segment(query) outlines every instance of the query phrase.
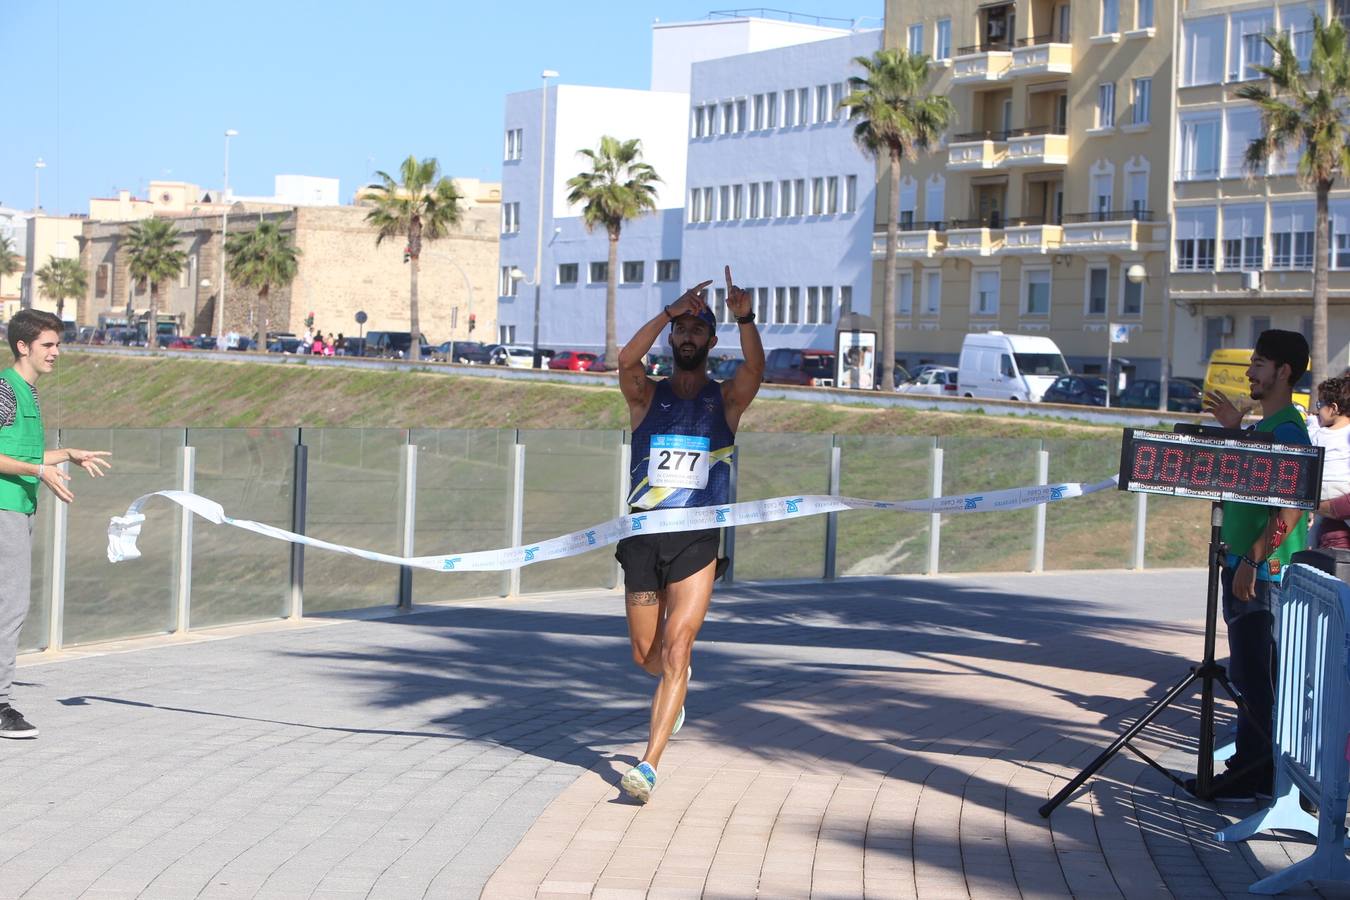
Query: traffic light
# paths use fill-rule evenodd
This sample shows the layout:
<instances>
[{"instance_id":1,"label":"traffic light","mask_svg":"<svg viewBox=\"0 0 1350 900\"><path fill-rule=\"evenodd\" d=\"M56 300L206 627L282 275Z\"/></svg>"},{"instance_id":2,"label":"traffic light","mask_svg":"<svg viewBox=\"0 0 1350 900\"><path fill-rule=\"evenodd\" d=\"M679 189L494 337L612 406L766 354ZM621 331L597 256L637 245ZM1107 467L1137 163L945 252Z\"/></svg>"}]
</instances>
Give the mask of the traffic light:
<instances>
[{"instance_id":1,"label":"traffic light","mask_svg":"<svg viewBox=\"0 0 1350 900\"><path fill-rule=\"evenodd\" d=\"M476 314L470 313L468 321L468 330L471 334L476 326Z\"/></svg>"},{"instance_id":2,"label":"traffic light","mask_svg":"<svg viewBox=\"0 0 1350 900\"><path fill-rule=\"evenodd\" d=\"M410 261L411 255L410 247L405 246L403 253L403 261L405 264Z\"/></svg>"}]
</instances>

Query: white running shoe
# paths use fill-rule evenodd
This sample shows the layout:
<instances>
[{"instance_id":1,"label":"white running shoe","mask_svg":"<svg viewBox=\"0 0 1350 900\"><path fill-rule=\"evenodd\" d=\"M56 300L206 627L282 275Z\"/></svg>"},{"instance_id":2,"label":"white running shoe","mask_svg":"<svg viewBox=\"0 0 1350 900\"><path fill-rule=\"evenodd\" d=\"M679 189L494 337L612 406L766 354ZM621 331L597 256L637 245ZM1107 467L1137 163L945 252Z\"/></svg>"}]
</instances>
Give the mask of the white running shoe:
<instances>
[{"instance_id":1,"label":"white running shoe","mask_svg":"<svg viewBox=\"0 0 1350 900\"><path fill-rule=\"evenodd\" d=\"M626 773L621 780L621 787L624 792L642 804L646 804L649 800L656 783L656 771L647 761L642 761Z\"/></svg>"}]
</instances>

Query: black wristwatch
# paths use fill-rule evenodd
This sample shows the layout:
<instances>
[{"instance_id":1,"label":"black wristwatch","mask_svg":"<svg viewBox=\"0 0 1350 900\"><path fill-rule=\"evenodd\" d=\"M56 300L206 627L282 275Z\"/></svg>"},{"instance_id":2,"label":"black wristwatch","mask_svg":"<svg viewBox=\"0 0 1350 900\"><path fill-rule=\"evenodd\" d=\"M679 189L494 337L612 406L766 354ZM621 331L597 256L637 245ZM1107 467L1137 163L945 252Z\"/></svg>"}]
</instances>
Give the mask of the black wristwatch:
<instances>
[{"instance_id":1,"label":"black wristwatch","mask_svg":"<svg viewBox=\"0 0 1350 900\"><path fill-rule=\"evenodd\" d=\"M741 324L750 324L755 322L756 318L755 312L753 311L744 316L737 316L735 319L736 323Z\"/></svg>"}]
</instances>

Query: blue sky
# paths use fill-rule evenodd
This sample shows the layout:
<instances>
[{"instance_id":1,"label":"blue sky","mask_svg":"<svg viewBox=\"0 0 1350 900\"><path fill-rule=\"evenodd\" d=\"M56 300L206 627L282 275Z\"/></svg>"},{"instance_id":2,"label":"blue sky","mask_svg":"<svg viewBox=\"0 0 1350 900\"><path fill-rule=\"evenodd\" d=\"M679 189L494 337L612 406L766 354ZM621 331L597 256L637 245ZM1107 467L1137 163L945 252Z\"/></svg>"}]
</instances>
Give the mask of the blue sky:
<instances>
[{"instance_id":1,"label":"blue sky","mask_svg":"<svg viewBox=\"0 0 1350 900\"><path fill-rule=\"evenodd\" d=\"M89 196L107 196L120 187L144 196L147 181L164 177L217 187L222 179L224 129L240 131L231 143L230 181L237 194L271 194L274 173L340 177L344 202L375 168L393 171L406 155L436 156L447 174L496 180L500 174L503 95L537 86L541 69L557 69L562 82L644 88L650 79L650 23L701 19L721 5L714 0L528 2L508 3L419 0L389 6L345 0L234 0L228 3L160 0L0 0L0 60L4 60L6 113L0 133L0 205L29 209L33 204L35 159L43 157L41 204L50 212L86 212ZM819 0L789 0L781 5L799 13L862 19L866 27L880 26L884 0L856 0L849 4Z\"/></svg>"}]
</instances>

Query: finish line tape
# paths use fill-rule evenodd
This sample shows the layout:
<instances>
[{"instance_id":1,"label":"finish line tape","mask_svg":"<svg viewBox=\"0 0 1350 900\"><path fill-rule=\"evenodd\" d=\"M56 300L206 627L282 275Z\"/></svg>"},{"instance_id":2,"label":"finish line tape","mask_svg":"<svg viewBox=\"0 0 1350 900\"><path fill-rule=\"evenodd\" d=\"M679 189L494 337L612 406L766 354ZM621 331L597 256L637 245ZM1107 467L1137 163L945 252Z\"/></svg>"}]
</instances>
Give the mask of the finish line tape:
<instances>
[{"instance_id":1,"label":"finish line tape","mask_svg":"<svg viewBox=\"0 0 1350 900\"><path fill-rule=\"evenodd\" d=\"M141 496L132 503L125 516L112 517L108 530L108 559L114 563L141 557L136 542L146 518L141 510L149 499L160 496L215 524L228 525L268 537L379 562L443 572L512 570L526 565L578 555L638 534L663 533L758 524L856 509L938 514L1018 510L1077 497L1116 487L1118 475L1093 484L1063 483L908 501L881 501L825 495L808 495L741 502L717 506L659 510L622 515L595 526L527 546L424 557L402 557L334 543L254 521L229 517L219 503L186 491L166 490Z\"/></svg>"}]
</instances>

